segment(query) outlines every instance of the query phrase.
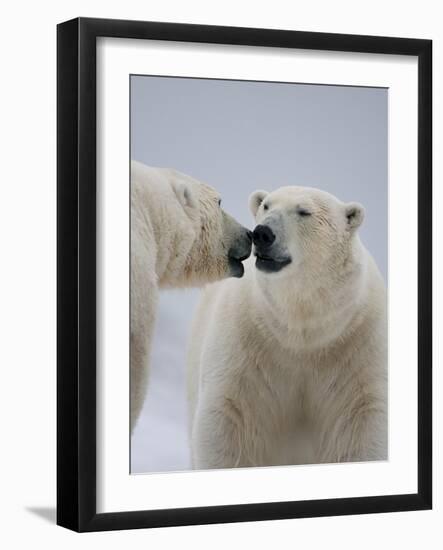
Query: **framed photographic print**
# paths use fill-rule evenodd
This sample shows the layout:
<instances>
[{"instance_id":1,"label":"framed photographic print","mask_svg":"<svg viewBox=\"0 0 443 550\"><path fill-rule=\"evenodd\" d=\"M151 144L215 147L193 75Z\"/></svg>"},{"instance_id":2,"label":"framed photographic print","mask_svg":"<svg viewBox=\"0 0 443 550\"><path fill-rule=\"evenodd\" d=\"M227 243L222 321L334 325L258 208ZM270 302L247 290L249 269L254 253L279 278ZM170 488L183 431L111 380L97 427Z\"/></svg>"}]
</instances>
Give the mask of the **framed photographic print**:
<instances>
[{"instance_id":1,"label":"framed photographic print","mask_svg":"<svg viewBox=\"0 0 443 550\"><path fill-rule=\"evenodd\" d=\"M429 509L432 505L432 190L431 107L432 43L428 40L81 18L58 25L58 385L58 489L57 524L74 530L89 531Z\"/></svg>"}]
</instances>

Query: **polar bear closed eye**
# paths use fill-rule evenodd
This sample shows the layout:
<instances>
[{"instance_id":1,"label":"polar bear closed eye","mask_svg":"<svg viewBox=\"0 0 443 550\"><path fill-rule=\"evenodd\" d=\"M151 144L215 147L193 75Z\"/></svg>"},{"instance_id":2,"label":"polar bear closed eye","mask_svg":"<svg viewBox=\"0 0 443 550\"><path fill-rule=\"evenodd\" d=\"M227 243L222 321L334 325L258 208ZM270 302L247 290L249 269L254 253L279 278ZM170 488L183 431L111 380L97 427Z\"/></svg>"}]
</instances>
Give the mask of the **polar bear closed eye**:
<instances>
[{"instance_id":1,"label":"polar bear closed eye","mask_svg":"<svg viewBox=\"0 0 443 550\"><path fill-rule=\"evenodd\" d=\"M188 385L190 406L193 467L198 468L223 468L387 459L387 342L385 285L374 261L361 242L357 232L365 217L363 206L357 203L344 203L328 193L317 189L301 187L284 187L273 192L257 191L251 195L249 204L256 223L253 235L253 255L246 263L245 277L238 281L222 281L205 290L194 320L188 359Z\"/></svg>"},{"instance_id":2,"label":"polar bear closed eye","mask_svg":"<svg viewBox=\"0 0 443 550\"><path fill-rule=\"evenodd\" d=\"M148 364L159 289L171 287L195 287L227 277L242 277L244 270L242 262L249 256L251 249L251 233L232 218L221 207L221 198L213 188L186 175L173 170L151 168L134 161L131 165L131 408L131 429L135 425L143 403L147 384Z\"/></svg>"}]
</instances>

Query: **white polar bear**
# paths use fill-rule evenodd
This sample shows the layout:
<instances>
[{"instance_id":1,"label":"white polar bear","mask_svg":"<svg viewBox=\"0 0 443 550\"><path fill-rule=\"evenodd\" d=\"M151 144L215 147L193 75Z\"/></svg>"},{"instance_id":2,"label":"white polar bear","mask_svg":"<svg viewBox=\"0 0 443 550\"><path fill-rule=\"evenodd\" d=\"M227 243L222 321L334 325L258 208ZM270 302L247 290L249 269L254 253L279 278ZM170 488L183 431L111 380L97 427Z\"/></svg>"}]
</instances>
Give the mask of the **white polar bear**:
<instances>
[{"instance_id":1,"label":"white polar bear","mask_svg":"<svg viewBox=\"0 0 443 550\"><path fill-rule=\"evenodd\" d=\"M250 207L258 224L253 233L255 261L248 260L245 277L210 285L205 291L194 321L188 360L188 376L191 420L193 467L197 469L376 460L387 459L387 338L385 285L374 261L359 239L356 231L364 217L363 207L356 203L344 204L330 194L312 188L284 187L270 193L258 190L250 197Z\"/></svg>"},{"instance_id":2,"label":"white polar bear","mask_svg":"<svg viewBox=\"0 0 443 550\"><path fill-rule=\"evenodd\" d=\"M155 319L159 288L200 286L229 276L242 277L244 270L242 261L249 256L251 249L251 233L221 209L219 194L209 186L174 170L151 168L134 161L131 164L131 340L130 344L131 428L133 430L143 404L147 383L149 354Z\"/></svg>"}]
</instances>

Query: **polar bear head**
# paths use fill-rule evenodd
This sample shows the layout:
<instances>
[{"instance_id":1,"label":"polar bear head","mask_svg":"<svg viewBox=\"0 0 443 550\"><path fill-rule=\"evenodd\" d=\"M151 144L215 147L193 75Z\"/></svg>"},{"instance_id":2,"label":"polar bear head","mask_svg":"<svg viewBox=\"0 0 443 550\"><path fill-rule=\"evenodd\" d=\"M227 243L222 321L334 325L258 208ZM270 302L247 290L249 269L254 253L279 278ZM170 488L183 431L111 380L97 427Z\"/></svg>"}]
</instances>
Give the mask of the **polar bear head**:
<instances>
[{"instance_id":1,"label":"polar bear head","mask_svg":"<svg viewBox=\"0 0 443 550\"><path fill-rule=\"evenodd\" d=\"M256 191L249 197L250 208L257 224L253 233L254 251L256 258L256 267L260 272L268 274L279 273L289 275L297 271L297 275L303 274L314 282L317 278L328 277L332 272L336 275L346 263L356 237L356 231L363 221L364 215L364 207L356 202L344 203L329 193L314 188L290 186L281 188L269 193L265 191Z\"/></svg>"},{"instance_id":2,"label":"polar bear head","mask_svg":"<svg viewBox=\"0 0 443 550\"><path fill-rule=\"evenodd\" d=\"M187 243L192 243L186 256L180 283L184 286L198 286L228 277L242 277L244 270L242 262L250 255L252 244L252 233L240 224L221 207L222 198L216 190L207 184L186 176L181 175L174 180L173 188L185 215L186 221L183 225L182 242Z\"/></svg>"}]
</instances>

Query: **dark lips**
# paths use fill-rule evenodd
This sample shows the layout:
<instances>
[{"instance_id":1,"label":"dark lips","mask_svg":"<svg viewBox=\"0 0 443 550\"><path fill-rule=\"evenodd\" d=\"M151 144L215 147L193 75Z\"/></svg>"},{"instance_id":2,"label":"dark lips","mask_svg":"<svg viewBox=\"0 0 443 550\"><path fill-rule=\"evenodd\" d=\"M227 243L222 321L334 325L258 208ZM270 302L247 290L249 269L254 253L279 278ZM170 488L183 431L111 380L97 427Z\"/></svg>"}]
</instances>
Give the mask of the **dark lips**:
<instances>
[{"instance_id":1,"label":"dark lips","mask_svg":"<svg viewBox=\"0 0 443 550\"><path fill-rule=\"evenodd\" d=\"M244 272L244 267L242 262L248 258L250 254L250 253L238 258L230 256L228 258L230 268L231 272L231 276L235 277L240 278L243 276Z\"/></svg>"},{"instance_id":2,"label":"dark lips","mask_svg":"<svg viewBox=\"0 0 443 550\"><path fill-rule=\"evenodd\" d=\"M277 260L273 258L266 256L256 254L256 268L262 271L267 272L277 272L279 271L292 262L291 258L286 258L281 260Z\"/></svg>"}]
</instances>

